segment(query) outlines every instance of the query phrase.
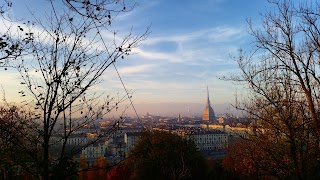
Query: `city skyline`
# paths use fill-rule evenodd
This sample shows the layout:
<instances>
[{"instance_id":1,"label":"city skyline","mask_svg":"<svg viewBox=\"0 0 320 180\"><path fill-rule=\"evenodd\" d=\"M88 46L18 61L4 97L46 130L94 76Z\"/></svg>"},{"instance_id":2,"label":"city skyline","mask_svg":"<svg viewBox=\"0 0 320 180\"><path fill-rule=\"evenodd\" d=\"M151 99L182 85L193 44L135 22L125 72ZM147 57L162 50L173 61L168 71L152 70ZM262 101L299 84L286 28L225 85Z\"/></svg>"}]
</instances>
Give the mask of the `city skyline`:
<instances>
[{"instance_id":1,"label":"city skyline","mask_svg":"<svg viewBox=\"0 0 320 180\"><path fill-rule=\"evenodd\" d=\"M225 113L230 103L234 102L235 91L242 92L242 86L236 86L230 83L219 79L219 77L233 75L239 72L235 61L231 60L230 55L236 55L238 48L247 49L252 39L246 31L247 26L246 18L251 18L254 25L258 27L261 18L257 15L270 5L265 1L246 0L242 1L216 0L203 2L185 1L183 3L167 1L143 1L138 1L133 10L127 13L121 14L116 18L112 27L125 35L132 28L134 32L140 33L150 26L151 32L147 40L143 41L139 47L133 50L135 54L117 62L117 67L127 89L134 91L132 100L137 108L138 114L145 114L146 112L162 114L187 114L191 112L195 115L201 115L206 101L206 86L209 86L211 103L217 114ZM91 89L99 93L105 93L117 96L117 93L124 94L124 89L114 69L110 68L102 77L103 81ZM5 91L7 101L19 101L18 93L21 89L16 70L0 71L2 79L0 83ZM28 18L26 6L32 11L40 8L44 9L49 3L37 1L26 1L12 7L10 12L13 17L19 18L23 17ZM133 3L128 5L132 7Z\"/></svg>"}]
</instances>

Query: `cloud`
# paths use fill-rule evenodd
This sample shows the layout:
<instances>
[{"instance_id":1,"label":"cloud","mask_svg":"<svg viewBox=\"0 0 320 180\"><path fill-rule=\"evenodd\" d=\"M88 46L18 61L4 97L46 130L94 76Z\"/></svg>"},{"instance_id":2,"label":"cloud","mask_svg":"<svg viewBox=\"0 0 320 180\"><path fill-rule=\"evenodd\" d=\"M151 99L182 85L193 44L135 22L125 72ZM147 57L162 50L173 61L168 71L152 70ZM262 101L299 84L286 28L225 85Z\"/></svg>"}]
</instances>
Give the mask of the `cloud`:
<instances>
[{"instance_id":1,"label":"cloud","mask_svg":"<svg viewBox=\"0 0 320 180\"><path fill-rule=\"evenodd\" d=\"M125 75L131 74L142 73L147 71L151 71L155 66L154 64L143 64L145 65L131 66L121 68L118 70L120 74Z\"/></svg>"},{"instance_id":2,"label":"cloud","mask_svg":"<svg viewBox=\"0 0 320 180\"><path fill-rule=\"evenodd\" d=\"M217 27L203 30L196 31L183 33L178 35L169 36L165 35L163 36L159 35L150 37L143 43L141 47L135 49L132 51L142 58L146 59L155 60L162 60L165 62L197 64L208 65L208 63L213 64L230 64L230 61L226 61L226 59L229 59L229 54L235 53L239 46L240 42L246 35L244 28L232 27ZM166 46L170 42L170 49Z\"/></svg>"},{"instance_id":3,"label":"cloud","mask_svg":"<svg viewBox=\"0 0 320 180\"><path fill-rule=\"evenodd\" d=\"M206 41L210 40L216 43L223 42L229 42L235 40L234 38L238 39L242 37L246 34L244 28L234 27L216 27L214 28L210 28L208 29L195 31L177 35L170 36L164 35L166 36L151 37L147 39L144 43L146 45L151 45L163 42L167 42L186 43L192 41L194 41L206 39Z\"/></svg>"},{"instance_id":4,"label":"cloud","mask_svg":"<svg viewBox=\"0 0 320 180\"><path fill-rule=\"evenodd\" d=\"M139 56L148 59L159 60L164 60L172 62L179 62L179 56L178 58L175 54L171 53L152 52L147 50L145 50L142 48L136 48L131 51Z\"/></svg>"},{"instance_id":5,"label":"cloud","mask_svg":"<svg viewBox=\"0 0 320 180\"><path fill-rule=\"evenodd\" d=\"M246 31L245 32L243 28L240 27L240 28L233 27L235 28L227 27L219 27L213 29L206 34L207 35L209 39L217 43L224 42L228 42L232 41L232 42L236 40L241 38L247 34Z\"/></svg>"}]
</instances>

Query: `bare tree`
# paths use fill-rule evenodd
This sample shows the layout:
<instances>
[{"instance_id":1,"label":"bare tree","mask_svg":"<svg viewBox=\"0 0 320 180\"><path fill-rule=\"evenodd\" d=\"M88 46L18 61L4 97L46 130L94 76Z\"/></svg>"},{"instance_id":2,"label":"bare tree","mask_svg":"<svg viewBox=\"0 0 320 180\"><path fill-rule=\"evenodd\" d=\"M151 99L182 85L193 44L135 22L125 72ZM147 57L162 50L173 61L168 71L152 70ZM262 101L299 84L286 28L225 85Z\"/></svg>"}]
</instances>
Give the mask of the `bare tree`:
<instances>
[{"instance_id":1,"label":"bare tree","mask_svg":"<svg viewBox=\"0 0 320 180\"><path fill-rule=\"evenodd\" d=\"M22 32L23 30L20 26L18 27L13 27L13 25L15 21L8 15L8 11L11 9L12 5L12 1L8 0L5 0L0 2L0 14L2 25L2 30L5 30L5 32L0 33L0 65L6 69L4 70L7 70L6 65L7 62L12 60L25 53L24 49L28 49L27 45L29 40L27 32Z\"/></svg>"},{"instance_id":2,"label":"bare tree","mask_svg":"<svg viewBox=\"0 0 320 180\"><path fill-rule=\"evenodd\" d=\"M1 2L0 5L0 14L2 15L9 10L12 6L12 2L9 0L5 0Z\"/></svg>"},{"instance_id":3,"label":"bare tree","mask_svg":"<svg viewBox=\"0 0 320 180\"><path fill-rule=\"evenodd\" d=\"M261 168L262 172L277 178L282 177L284 173L288 178L300 179L313 178L318 164L320 136L319 101L320 76L319 71L320 67L319 60L319 25L320 15L319 10L320 4L311 2L302 2L298 5L296 1L276 0L270 0L269 2L274 5L275 9L262 14L263 20L262 28L256 30L249 20L249 30L254 39L255 46L252 52L247 54L242 51L237 59L242 74L232 79L238 82L245 82L251 95L244 104L237 104L237 108L242 110L248 113L250 117L257 120L254 125L255 131L254 136L249 138L261 151L270 152L274 155L277 154L283 158L272 158L269 163L280 164L285 164L285 159L289 159L291 169L284 169L284 172L278 171L269 172L265 169ZM274 148L263 148L263 142L269 144L272 142ZM276 148L281 145L284 148Z\"/></svg>"},{"instance_id":4,"label":"bare tree","mask_svg":"<svg viewBox=\"0 0 320 180\"><path fill-rule=\"evenodd\" d=\"M127 12L132 10L137 4L135 1L130 1L129 5L127 0L98 0L94 1L86 0L63 0L63 1L69 8L77 13L82 16L88 17L96 20L104 22L110 25L112 21L116 16L122 12Z\"/></svg>"},{"instance_id":5,"label":"bare tree","mask_svg":"<svg viewBox=\"0 0 320 180\"><path fill-rule=\"evenodd\" d=\"M148 29L142 35L135 35L131 32L124 37L119 36L116 32L106 28L104 22L112 20L110 13L97 15L101 13L112 12L112 9L105 10L114 3L102 3L98 7L88 1L62 1L69 5L70 9L56 10L55 1L49 1L53 11L46 14L44 19L34 18L35 23L27 22L22 26L18 27L19 31L26 32L26 38L22 40L28 45L28 49L22 49L25 53L15 57L13 61L6 61L5 66L17 69L21 76L21 83L26 88L19 93L24 100L24 106L31 108L31 115L32 123L38 125L32 133L36 139L32 142L39 145L40 149L37 153L37 157L33 163L37 173L44 179L48 179L52 176L65 178L75 173L74 168L68 171L73 166L73 156L84 148L105 136L97 130L94 137L78 146L67 149L68 140L72 135L77 133L83 128L90 125L95 126L95 122L113 109L130 96L126 95L117 99L96 94L90 88L102 81L101 77L110 66L131 53L131 49L136 47L148 36ZM56 156L51 156L50 151L59 141L61 145ZM105 40L101 34L102 29L111 34L114 38ZM83 3L86 14L73 3ZM116 130L118 122L111 126L110 131ZM94 10L90 9L95 6Z\"/></svg>"}]
</instances>

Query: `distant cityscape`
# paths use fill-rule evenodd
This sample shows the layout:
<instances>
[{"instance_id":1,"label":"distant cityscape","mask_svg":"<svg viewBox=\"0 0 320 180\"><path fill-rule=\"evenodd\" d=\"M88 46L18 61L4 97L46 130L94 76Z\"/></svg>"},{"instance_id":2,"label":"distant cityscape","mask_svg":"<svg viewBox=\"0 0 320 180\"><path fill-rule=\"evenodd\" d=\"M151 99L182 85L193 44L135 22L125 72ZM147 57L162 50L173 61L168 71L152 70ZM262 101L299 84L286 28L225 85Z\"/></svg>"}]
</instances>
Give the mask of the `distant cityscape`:
<instances>
[{"instance_id":1,"label":"distant cityscape","mask_svg":"<svg viewBox=\"0 0 320 180\"><path fill-rule=\"evenodd\" d=\"M89 162L93 163L99 157L104 157L110 163L115 164L126 158L133 149L139 137L144 130L153 130L164 131L179 135L184 138L193 140L197 147L204 157L214 157L214 159L222 159L226 154L226 149L230 143L241 137L253 132L250 122L245 118L219 116L221 117L216 117L215 113L210 103L209 91L207 88L207 100L202 117L188 116L182 116L179 114L175 117L166 117L158 115L154 115L147 113L143 116L134 118L130 117L125 117L119 120L115 119L103 119L85 127L75 131L67 140L67 146L73 149L80 147L82 148L77 155L78 160L82 156ZM63 141L63 134L56 133L50 140L53 145L60 145ZM89 143L91 145L84 146Z\"/></svg>"}]
</instances>

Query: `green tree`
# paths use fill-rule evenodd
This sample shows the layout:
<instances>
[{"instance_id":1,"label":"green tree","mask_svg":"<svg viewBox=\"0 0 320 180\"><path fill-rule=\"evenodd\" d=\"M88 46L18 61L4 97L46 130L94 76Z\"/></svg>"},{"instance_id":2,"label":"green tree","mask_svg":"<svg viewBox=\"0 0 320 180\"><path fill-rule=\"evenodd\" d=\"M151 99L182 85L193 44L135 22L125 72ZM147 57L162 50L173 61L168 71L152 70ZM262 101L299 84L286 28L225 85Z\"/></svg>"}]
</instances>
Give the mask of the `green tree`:
<instances>
[{"instance_id":1,"label":"green tree","mask_svg":"<svg viewBox=\"0 0 320 180\"><path fill-rule=\"evenodd\" d=\"M140 138L138 141L126 163L128 167L132 168L133 175L133 179L203 179L206 175L207 169L207 165L205 160L197 149L193 141L184 139L177 135L170 133L162 131L147 131L142 133Z\"/></svg>"}]
</instances>

